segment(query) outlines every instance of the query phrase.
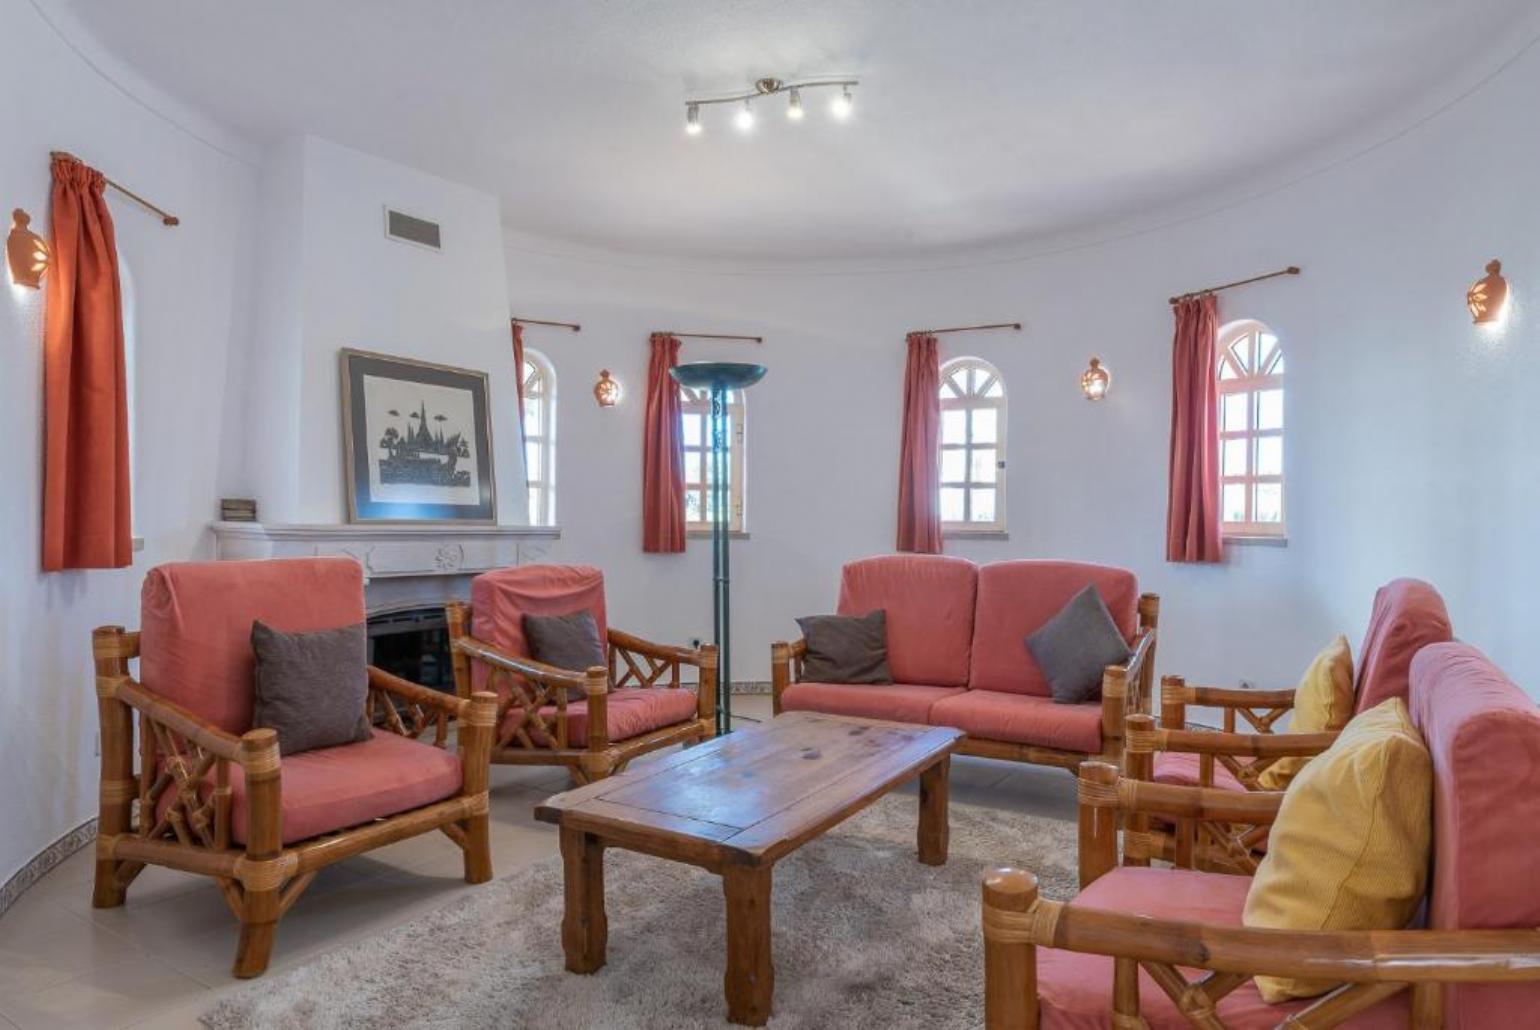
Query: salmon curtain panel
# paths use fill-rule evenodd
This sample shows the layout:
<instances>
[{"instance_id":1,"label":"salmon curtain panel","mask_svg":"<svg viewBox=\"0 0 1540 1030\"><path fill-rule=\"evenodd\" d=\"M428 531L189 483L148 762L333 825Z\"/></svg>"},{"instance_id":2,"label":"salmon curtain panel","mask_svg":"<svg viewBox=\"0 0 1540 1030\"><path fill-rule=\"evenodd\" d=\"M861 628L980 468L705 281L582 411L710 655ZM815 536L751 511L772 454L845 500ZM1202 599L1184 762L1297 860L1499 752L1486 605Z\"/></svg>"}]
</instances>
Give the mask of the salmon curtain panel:
<instances>
[{"instance_id":1,"label":"salmon curtain panel","mask_svg":"<svg viewBox=\"0 0 1540 1030\"><path fill-rule=\"evenodd\" d=\"M522 441L524 434L524 420L525 408L524 387L525 383L524 368L524 353L523 330L522 325L517 322L511 322L512 347L516 384L517 409L519 418L520 436Z\"/></svg>"},{"instance_id":2,"label":"salmon curtain panel","mask_svg":"<svg viewBox=\"0 0 1540 1030\"><path fill-rule=\"evenodd\" d=\"M683 553L686 546L682 422L679 389L669 372L677 363L680 344L678 337L655 332L650 338L650 353L644 431L643 477L643 551L649 553Z\"/></svg>"},{"instance_id":3,"label":"salmon curtain panel","mask_svg":"<svg viewBox=\"0 0 1540 1030\"><path fill-rule=\"evenodd\" d=\"M1222 560L1221 514L1219 508L1219 442L1216 375L1218 320L1216 295L1208 294L1179 301L1174 307L1173 375L1167 541L1167 561L1211 564Z\"/></svg>"},{"instance_id":4,"label":"salmon curtain panel","mask_svg":"<svg viewBox=\"0 0 1540 1030\"><path fill-rule=\"evenodd\" d=\"M897 549L901 551L932 554L942 552L942 542L939 511L939 350L936 336L913 332L907 337L908 353L905 377L899 479Z\"/></svg>"},{"instance_id":5,"label":"salmon curtain panel","mask_svg":"<svg viewBox=\"0 0 1540 1030\"><path fill-rule=\"evenodd\" d=\"M55 156L52 165L51 259L48 272L44 332L44 386L45 400L42 564L44 571L125 567L131 564L130 470L124 334L121 295L113 223L104 198L105 176L70 156Z\"/></svg>"}]
</instances>

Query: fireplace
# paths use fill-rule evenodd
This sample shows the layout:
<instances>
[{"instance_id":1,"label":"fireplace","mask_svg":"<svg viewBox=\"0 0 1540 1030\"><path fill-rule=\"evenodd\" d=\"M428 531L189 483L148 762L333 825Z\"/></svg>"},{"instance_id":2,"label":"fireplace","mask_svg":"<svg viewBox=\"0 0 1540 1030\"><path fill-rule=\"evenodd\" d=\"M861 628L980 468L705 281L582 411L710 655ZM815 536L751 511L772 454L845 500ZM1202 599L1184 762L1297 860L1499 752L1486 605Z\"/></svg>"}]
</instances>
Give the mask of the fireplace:
<instances>
[{"instance_id":1,"label":"fireplace","mask_svg":"<svg viewBox=\"0 0 1540 1030\"><path fill-rule=\"evenodd\" d=\"M446 619L442 605L408 607L371 613L367 619L369 663L408 681L453 695L455 688Z\"/></svg>"}]
</instances>

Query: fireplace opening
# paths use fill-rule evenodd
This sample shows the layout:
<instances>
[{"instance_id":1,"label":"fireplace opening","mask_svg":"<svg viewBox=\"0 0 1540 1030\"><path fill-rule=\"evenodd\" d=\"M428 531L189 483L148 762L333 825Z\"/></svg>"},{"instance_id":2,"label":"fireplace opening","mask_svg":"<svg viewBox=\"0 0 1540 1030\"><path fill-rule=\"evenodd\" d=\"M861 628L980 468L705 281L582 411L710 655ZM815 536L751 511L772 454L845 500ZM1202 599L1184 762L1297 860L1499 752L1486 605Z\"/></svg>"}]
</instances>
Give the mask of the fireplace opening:
<instances>
[{"instance_id":1,"label":"fireplace opening","mask_svg":"<svg viewBox=\"0 0 1540 1030\"><path fill-rule=\"evenodd\" d=\"M450 642L444 610L441 606L420 606L371 614L366 620L370 663L407 681L451 694L456 691L450 654Z\"/></svg>"}]
</instances>

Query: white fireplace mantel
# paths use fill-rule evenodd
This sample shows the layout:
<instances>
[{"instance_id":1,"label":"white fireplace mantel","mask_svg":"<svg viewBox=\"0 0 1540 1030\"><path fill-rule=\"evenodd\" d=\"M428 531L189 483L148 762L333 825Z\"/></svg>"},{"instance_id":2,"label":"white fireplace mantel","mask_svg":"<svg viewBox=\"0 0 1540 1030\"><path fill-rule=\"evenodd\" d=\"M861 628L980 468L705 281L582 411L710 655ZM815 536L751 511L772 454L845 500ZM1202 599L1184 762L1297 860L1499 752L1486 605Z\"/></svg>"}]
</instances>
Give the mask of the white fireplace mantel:
<instances>
[{"instance_id":1,"label":"white fireplace mantel","mask_svg":"<svg viewBox=\"0 0 1540 1030\"><path fill-rule=\"evenodd\" d=\"M232 560L292 557L347 556L359 561L369 579L435 576L461 576L543 560L561 533L558 527L537 526L432 524L281 524L217 521L212 524L218 560Z\"/></svg>"}]
</instances>

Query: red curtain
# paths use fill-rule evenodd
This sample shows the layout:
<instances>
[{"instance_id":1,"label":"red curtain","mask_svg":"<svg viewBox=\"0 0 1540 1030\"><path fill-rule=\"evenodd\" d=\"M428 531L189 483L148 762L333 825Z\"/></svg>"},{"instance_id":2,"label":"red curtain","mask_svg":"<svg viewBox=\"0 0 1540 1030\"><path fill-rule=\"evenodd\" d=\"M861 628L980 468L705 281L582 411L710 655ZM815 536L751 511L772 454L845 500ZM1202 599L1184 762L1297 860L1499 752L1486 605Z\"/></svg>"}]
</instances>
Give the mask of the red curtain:
<instances>
[{"instance_id":1,"label":"red curtain","mask_svg":"<svg viewBox=\"0 0 1540 1030\"><path fill-rule=\"evenodd\" d=\"M523 389L524 391L524 349L522 325L517 322L511 322L511 327L513 358L516 382L517 409L519 418L520 438L523 439L524 416L525 410Z\"/></svg>"},{"instance_id":2,"label":"red curtain","mask_svg":"<svg viewBox=\"0 0 1540 1030\"><path fill-rule=\"evenodd\" d=\"M914 333L907 337L908 353L905 377L899 480L897 550L919 553L941 553L942 545L939 511L939 427L940 419L938 343L934 335Z\"/></svg>"},{"instance_id":3,"label":"red curtain","mask_svg":"<svg viewBox=\"0 0 1540 1030\"><path fill-rule=\"evenodd\" d=\"M44 345L44 388L45 400L42 564L44 571L127 567L132 559L126 373L120 285L113 223L104 198L105 177L72 157L57 156L52 163L52 254L47 275Z\"/></svg>"},{"instance_id":4,"label":"red curtain","mask_svg":"<svg viewBox=\"0 0 1540 1030\"><path fill-rule=\"evenodd\" d=\"M1222 560L1221 519L1219 500L1219 446L1216 373L1218 320L1216 295L1207 294L1182 300L1175 307L1167 544L1167 560L1175 562L1218 562Z\"/></svg>"},{"instance_id":5,"label":"red curtain","mask_svg":"<svg viewBox=\"0 0 1540 1030\"><path fill-rule=\"evenodd\" d=\"M668 371L677 364L680 340L667 334L655 333L650 336L651 351L645 412L643 468L643 551L651 553L681 553L685 551L684 486L682 420L678 386Z\"/></svg>"}]
</instances>

